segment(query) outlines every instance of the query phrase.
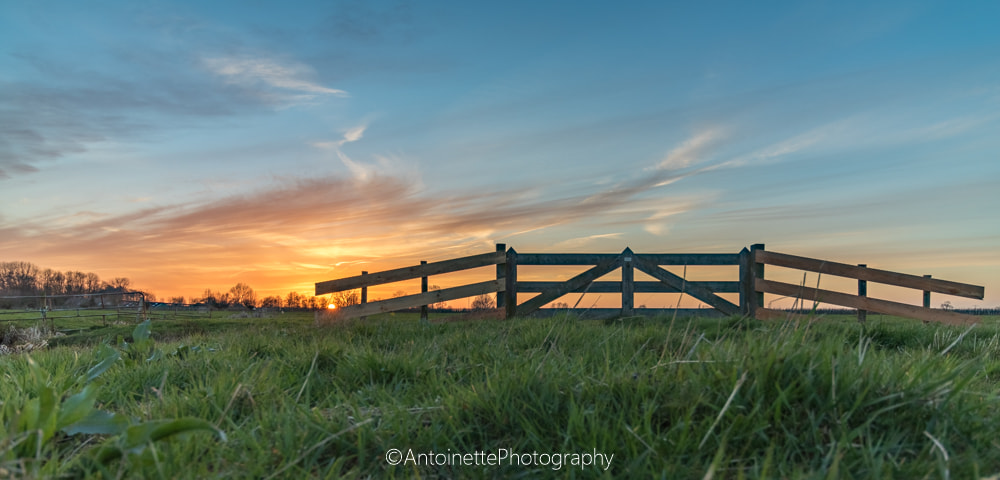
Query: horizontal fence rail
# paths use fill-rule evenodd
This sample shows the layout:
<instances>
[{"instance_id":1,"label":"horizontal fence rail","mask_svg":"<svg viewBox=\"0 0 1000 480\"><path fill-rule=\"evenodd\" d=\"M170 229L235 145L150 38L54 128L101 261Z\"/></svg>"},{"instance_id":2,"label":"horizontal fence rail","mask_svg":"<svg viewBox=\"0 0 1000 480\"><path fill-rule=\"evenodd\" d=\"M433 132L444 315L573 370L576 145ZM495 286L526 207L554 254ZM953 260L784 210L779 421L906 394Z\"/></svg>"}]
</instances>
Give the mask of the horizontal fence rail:
<instances>
[{"instance_id":1,"label":"horizontal fence rail","mask_svg":"<svg viewBox=\"0 0 1000 480\"><path fill-rule=\"evenodd\" d=\"M886 284L951 295L982 300L984 296L984 287L932 278L827 261L762 250L757 250L755 260L760 263L867 281Z\"/></svg>"},{"instance_id":2,"label":"horizontal fence rail","mask_svg":"<svg viewBox=\"0 0 1000 480\"><path fill-rule=\"evenodd\" d=\"M507 254L503 245L499 243L496 251L487 253L430 263L423 262L419 265L361 275L323 282L315 283L316 296L361 288L361 304L336 307L334 314L339 317L344 318L364 317L371 314L384 313L420 307L422 322L427 320L428 305L435 303L504 291L507 285L500 274L507 262ZM498 279L455 287L428 291L428 276L444 274L494 265L498 265ZM421 293L371 302L367 302L367 287L413 279L422 279Z\"/></svg>"},{"instance_id":3,"label":"horizontal fence rail","mask_svg":"<svg viewBox=\"0 0 1000 480\"><path fill-rule=\"evenodd\" d=\"M757 279L757 290L761 292L799 298L820 303L832 304L891 315L958 325L978 322L975 316L942 310L931 309L908 304L854 295L762 279ZM785 312L763 308L759 308L756 313L758 319L766 319L783 318L787 316Z\"/></svg>"},{"instance_id":4,"label":"horizontal fence rail","mask_svg":"<svg viewBox=\"0 0 1000 480\"><path fill-rule=\"evenodd\" d=\"M768 251L764 250L762 245L754 245L751 256L756 264L751 278L753 289L757 294L749 306L755 317L762 319L785 318L786 312L764 308L762 297L764 293L796 298L803 300L858 309L859 321L864 321L867 311L947 324L963 325L979 322L976 316L940 309L929 308L931 292L977 299L984 299L984 287L956 282L871 268ZM764 264L850 278L858 280L858 294L856 295L763 279ZM924 307L867 297L867 281L920 290L924 292Z\"/></svg>"},{"instance_id":5,"label":"horizontal fence rail","mask_svg":"<svg viewBox=\"0 0 1000 480\"><path fill-rule=\"evenodd\" d=\"M338 308L336 313L349 317L358 317L419 307L435 303L491 293L504 291L505 287L503 281L491 280L485 282L431 291L422 293Z\"/></svg>"},{"instance_id":6,"label":"horizontal fence rail","mask_svg":"<svg viewBox=\"0 0 1000 480\"><path fill-rule=\"evenodd\" d=\"M688 285L706 288L717 293L740 293L740 283L735 281L690 281ZM588 286L582 287L567 293L622 293L622 283L614 281L595 281ZM658 281L634 281L634 293L678 293L682 291ZM538 293L555 287L564 282L550 281L533 281L529 282L518 282L518 292L523 293Z\"/></svg>"},{"instance_id":7,"label":"horizontal fence rail","mask_svg":"<svg viewBox=\"0 0 1000 480\"><path fill-rule=\"evenodd\" d=\"M315 288L315 295L320 295L370 286L425 277L498 264L503 264L506 260L505 252L491 252L484 254L471 256L437 262L362 275L324 282L316 283Z\"/></svg>"},{"instance_id":8,"label":"horizontal fence rail","mask_svg":"<svg viewBox=\"0 0 1000 480\"><path fill-rule=\"evenodd\" d=\"M621 254L561 254L539 253L517 253L517 260L519 265L547 266L594 265L606 260L616 258ZM642 256L651 262L658 265L687 266L715 266L738 265L739 259L739 254L643 254Z\"/></svg>"}]
</instances>

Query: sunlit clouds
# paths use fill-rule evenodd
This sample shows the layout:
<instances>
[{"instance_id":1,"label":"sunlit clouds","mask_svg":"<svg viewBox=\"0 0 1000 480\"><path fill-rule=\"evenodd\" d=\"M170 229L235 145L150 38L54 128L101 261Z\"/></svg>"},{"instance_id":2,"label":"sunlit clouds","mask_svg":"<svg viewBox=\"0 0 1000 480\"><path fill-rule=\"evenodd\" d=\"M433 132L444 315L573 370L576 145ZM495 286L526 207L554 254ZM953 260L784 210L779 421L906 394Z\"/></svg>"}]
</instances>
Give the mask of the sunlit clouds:
<instances>
[{"instance_id":1,"label":"sunlit clouds","mask_svg":"<svg viewBox=\"0 0 1000 480\"><path fill-rule=\"evenodd\" d=\"M773 4L726 8L651 2L608 7L584 2L568 10L544 3L528 10L468 2L397 4L251 4L169 1L121 9L89 4L0 3L0 260L24 260L49 268L93 271L106 278L125 276L160 296L195 295L245 282L264 295L310 292L316 281L489 251L502 241L522 252L566 251L726 253L760 242L778 251L986 285L986 304L1000 303L1000 222L996 222L1000 176L1000 69L994 59L1000 31L981 19L996 17L995 6L907 5L870 9L847 5Z\"/></svg>"},{"instance_id":2,"label":"sunlit clouds","mask_svg":"<svg viewBox=\"0 0 1000 480\"><path fill-rule=\"evenodd\" d=\"M326 178L286 181L277 186L200 204L180 204L142 209L126 215L93 217L55 225L27 224L0 244L0 252L18 248L26 257L99 264L114 261L121 271L162 289L170 288L169 283L180 281L189 292L201 285L218 284L223 277L254 279L254 286L265 293L290 287L281 280L301 285L362 264L384 264L384 260L478 251L491 248L494 241L538 229L586 223L614 225L665 217L656 207L663 201L637 199L642 189L621 190L614 187L605 192L592 193L582 186L569 187L560 197L532 197L501 190L490 192L456 191L444 198L419 190L406 178L373 175L363 178ZM585 246L586 238L562 244ZM589 238L622 238L620 233Z\"/></svg>"}]
</instances>

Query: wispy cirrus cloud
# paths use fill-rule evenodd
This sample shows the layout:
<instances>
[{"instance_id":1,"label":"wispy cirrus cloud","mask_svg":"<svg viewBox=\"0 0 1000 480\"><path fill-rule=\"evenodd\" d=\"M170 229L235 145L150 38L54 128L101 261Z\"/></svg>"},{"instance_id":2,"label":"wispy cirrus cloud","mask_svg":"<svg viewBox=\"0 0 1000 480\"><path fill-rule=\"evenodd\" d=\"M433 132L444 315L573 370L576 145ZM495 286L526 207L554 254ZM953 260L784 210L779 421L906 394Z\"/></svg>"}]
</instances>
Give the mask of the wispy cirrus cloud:
<instances>
[{"instance_id":1,"label":"wispy cirrus cloud","mask_svg":"<svg viewBox=\"0 0 1000 480\"><path fill-rule=\"evenodd\" d=\"M359 140L363 137L364 133L367 128L367 124L362 124L348 129L343 134L341 139L334 141L316 141L310 143L313 147L328 150L336 150L348 143L355 142Z\"/></svg>"},{"instance_id":2,"label":"wispy cirrus cloud","mask_svg":"<svg viewBox=\"0 0 1000 480\"><path fill-rule=\"evenodd\" d=\"M314 80L316 74L314 69L306 64L292 61L280 61L276 59L256 56L221 56L202 58L202 64L213 74L223 79L226 83L239 86L262 98L269 99L284 103L295 104L311 102L322 96L347 97L348 93L344 90L327 87Z\"/></svg>"},{"instance_id":3,"label":"wispy cirrus cloud","mask_svg":"<svg viewBox=\"0 0 1000 480\"><path fill-rule=\"evenodd\" d=\"M598 241L608 239L621 239L625 233L618 233L598 234L573 238L558 242L553 245L553 249L575 249L586 246Z\"/></svg>"},{"instance_id":4,"label":"wispy cirrus cloud","mask_svg":"<svg viewBox=\"0 0 1000 480\"><path fill-rule=\"evenodd\" d=\"M656 167L660 169L673 170L686 168L696 164L704 162L708 160L707 155L710 149L718 144L724 137L720 128L712 128L710 129L702 130L686 140L678 146L672 149L666 156Z\"/></svg>"},{"instance_id":5,"label":"wispy cirrus cloud","mask_svg":"<svg viewBox=\"0 0 1000 480\"><path fill-rule=\"evenodd\" d=\"M403 171L410 171L412 177L418 177L412 168L405 166L398 158L384 155L375 155L375 163L367 163L353 159L341 149L347 144L358 141L362 139L367 128L367 124L360 124L344 131L341 139L333 141L319 141L309 142L312 147L332 152L349 171L356 180L367 181L380 173L389 175Z\"/></svg>"},{"instance_id":6,"label":"wispy cirrus cloud","mask_svg":"<svg viewBox=\"0 0 1000 480\"><path fill-rule=\"evenodd\" d=\"M53 61L43 52L18 52L10 56L9 62L31 73L22 80L0 80L0 180L36 171L65 157L90 151L101 142L126 143L168 130L190 126L200 120L235 116L261 108L283 108L318 102L323 98L348 96L345 91L325 86L316 81L314 69L302 63L255 57L198 57L187 52L139 50L124 46L106 61L122 68L125 74L87 68L65 60Z\"/></svg>"}]
</instances>

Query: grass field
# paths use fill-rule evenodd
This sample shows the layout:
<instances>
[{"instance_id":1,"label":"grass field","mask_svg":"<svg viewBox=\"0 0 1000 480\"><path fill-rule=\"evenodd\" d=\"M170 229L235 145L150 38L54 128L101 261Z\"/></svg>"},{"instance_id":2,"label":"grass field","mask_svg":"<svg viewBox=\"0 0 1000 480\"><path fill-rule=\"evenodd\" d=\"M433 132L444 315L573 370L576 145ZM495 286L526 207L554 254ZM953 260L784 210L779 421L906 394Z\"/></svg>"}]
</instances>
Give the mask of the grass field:
<instances>
[{"instance_id":1,"label":"grass field","mask_svg":"<svg viewBox=\"0 0 1000 480\"><path fill-rule=\"evenodd\" d=\"M864 328L849 317L765 322L743 319L625 319L605 322L564 316L535 320L446 322L422 326L415 317L395 314L316 328L310 314L286 314L264 319L219 318L152 322L150 339L133 325L74 325L69 335L52 338L46 350L0 357L4 377L0 389L3 429L0 433L0 477L201 478L358 478L552 477L587 478L994 478L1000 471L1000 358L1000 323L995 316L970 330L891 318L871 318ZM399 466L386 462L392 448L402 455Z\"/></svg>"}]
</instances>

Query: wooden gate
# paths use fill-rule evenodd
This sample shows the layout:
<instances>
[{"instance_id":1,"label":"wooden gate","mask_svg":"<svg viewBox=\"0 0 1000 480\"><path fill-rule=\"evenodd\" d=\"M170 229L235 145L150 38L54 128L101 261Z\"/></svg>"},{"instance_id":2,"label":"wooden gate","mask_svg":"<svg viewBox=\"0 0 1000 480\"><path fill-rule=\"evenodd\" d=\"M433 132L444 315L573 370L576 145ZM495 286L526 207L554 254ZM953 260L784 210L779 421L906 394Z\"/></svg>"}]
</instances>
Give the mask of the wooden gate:
<instances>
[{"instance_id":1,"label":"wooden gate","mask_svg":"<svg viewBox=\"0 0 1000 480\"><path fill-rule=\"evenodd\" d=\"M408 267L317 283L315 293L319 295L361 288L362 304L339 308L339 315L353 317L423 307L425 319L428 304L492 293L497 293L497 306L507 318L532 315L542 307L569 293L621 293L620 315L629 316L639 312L634 305L634 293L682 293L692 296L726 316L739 315L767 319L787 316L788 312L763 307L765 293L857 309L861 322L868 311L951 324L966 324L978 321L977 317L950 311L930 308L930 292L980 299L984 299L984 287L840 263L766 251L763 244L756 244L737 253L673 253L636 254L629 247L617 254L539 253L520 253L499 243L494 252ZM858 295L813 288L765 279L765 264L858 279ZM460 271L496 264L496 278L467 285L432 291L427 290L428 276ZM667 270L662 266L720 266L739 266L739 277L731 281L689 281ZM924 291L924 306L918 306L867 297L868 281L917 289ZM567 280L519 282L518 269L525 266L592 266L585 271ZM417 278L422 280L422 293L367 303L367 287ZM621 281L595 281L621 268ZM656 281L634 281L635 269L653 277ZM739 293L739 303L735 304L719 296L723 293ZM539 293L534 297L518 304L520 293Z\"/></svg>"},{"instance_id":2,"label":"wooden gate","mask_svg":"<svg viewBox=\"0 0 1000 480\"><path fill-rule=\"evenodd\" d=\"M621 293L621 316L629 316L635 314L634 293L686 293L728 316L741 314L739 306L717 295L719 293L740 293L739 281L715 281L695 282L689 281L660 267L664 265L680 266L727 265L739 265L739 254L635 254L629 247L619 254L519 254L512 247L507 253L504 304L507 317L531 315L543 306L569 293ZM518 282L517 277L517 268L528 265L566 266L579 265L593 265L593 267L565 281L557 282ZM599 278L621 268L621 282L594 282ZM636 269L655 278L655 282L636 282L633 277ZM517 299L519 293L541 293L519 305Z\"/></svg>"}]
</instances>

